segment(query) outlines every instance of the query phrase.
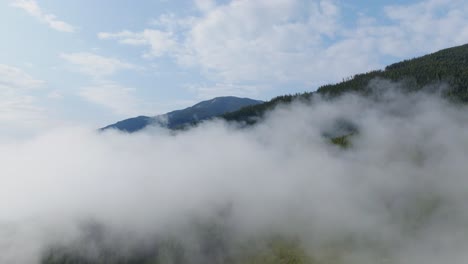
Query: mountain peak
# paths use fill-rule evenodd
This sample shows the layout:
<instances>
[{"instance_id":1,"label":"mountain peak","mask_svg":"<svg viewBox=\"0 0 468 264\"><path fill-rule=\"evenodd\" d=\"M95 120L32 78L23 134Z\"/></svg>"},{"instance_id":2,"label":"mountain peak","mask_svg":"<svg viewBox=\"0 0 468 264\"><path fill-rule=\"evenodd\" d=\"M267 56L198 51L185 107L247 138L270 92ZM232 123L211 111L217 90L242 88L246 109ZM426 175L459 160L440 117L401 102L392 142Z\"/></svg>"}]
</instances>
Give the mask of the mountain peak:
<instances>
[{"instance_id":1,"label":"mountain peak","mask_svg":"<svg viewBox=\"0 0 468 264\"><path fill-rule=\"evenodd\" d=\"M200 102L190 107L184 109L172 111L165 114L151 117L145 116L139 116L123 120L102 128L100 130L115 129L131 133L138 131L153 123L173 129L189 124L221 115L230 112L238 110L244 107L263 103L263 101L246 98L241 98L233 96L222 96Z\"/></svg>"}]
</instances>

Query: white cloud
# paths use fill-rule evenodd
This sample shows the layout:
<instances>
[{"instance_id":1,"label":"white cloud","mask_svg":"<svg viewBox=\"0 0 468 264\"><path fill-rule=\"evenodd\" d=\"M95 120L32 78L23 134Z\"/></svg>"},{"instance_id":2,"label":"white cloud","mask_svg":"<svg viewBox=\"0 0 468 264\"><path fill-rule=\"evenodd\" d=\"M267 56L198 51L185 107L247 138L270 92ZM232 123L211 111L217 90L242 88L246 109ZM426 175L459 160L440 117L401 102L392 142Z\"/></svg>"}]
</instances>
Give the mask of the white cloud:
<instances>
[{"instance_id":1,"label":"white cloud","mask_svg":"<svg viewBox=\"0 0 468 264\"><path fill-rule=\"evenodd\" d=\"M125 116L137 114L137 109L138 101L133 94L135 90L134 88L125 87L114 82L108 81L100 81L102 82L97 82L89 86L81 88L79 95L83 98L90 102L101 106L106 108L110 110L115 114Z\"/></svg>"},{"instance_id":2,"label":"white cloud","mask_svg":"<svg viewBox=\"0 0 468 264\"><path fill-rule=\"evenodd\" d=\"M41 118L42 109L34 105L35 99L34 97L20 94L16 94L3 91L0 92L2 98L0 101L0 123L4 124L5 121L22 123L25 122L33 121L36 119Z\"/></svg>"},{"instance_id":3,"label":"white cloud","mask_svg":"<svg viewBox=\"0 0 468 264\"><path fill-rule=\"evenodd\" d=\"M61 92L57 90L55 90L51 91L51 92L47 94L47 98L55 100L59 100L64 98L64 96Z\"/></svg>"},{"instance_id":4,"label":"white cloud","mask_svg":"<svg viewBox=\"0 0 468 264\"><path fill-rule=\"evenodd\" d=\"M321 54L322 38L334 36L338 29L339 8L332 1L321 1L307 2L274 0L276 1L249 1L241 0L222 5L211 1L196 1L197 7L203 11L201 17L188 17L178 18L173 15L163 15L152 24L159 28L158 32L165 31L167 35L172 37L169 45L164 45L165 49L157 48L153 45L148 53L164 54L161 50L167 51L180 65L200 67L210 78L215 79L217 83L238 83L243 81L276 80L284 81L300 79L304 79L304 75L312 72L318 77L320 72L314 73L315 69L308 69L304 74L304 66ZM124 31L117 33L100 33L99 38L104 39L118 38L121 44L143 44L148 42L142 40L141 34L128 31ZM154 41L159 44L164 41Z\"/></svg>"},{"instance_id":5,"label":"white cloud","mask_svg":"<svg viewBox=\"0 0 468 264\"><path fill-rule=\"evenodd\" d=\"M17 134L21 131L31 130L43 125L46 118L44 109L38 106L36 98L30 94L31 91L36 89L43 85L44 81L33 78L22 70L12 66L0 64L0 125L2 128L0 135L11 134Z\"/></svg>"},{"instance_id":6,"label":"white cloud","mask_svg":"<svg viewBox=\"0 0 468 264\"><path fill-rule=\"evenodd\" d=\"M433 51L450 46L462 44L468 42L468 7L464 0L430 0L411 5L390 6L383 8L390 24L376 23L352 27L342 24L340 7L333 1L245 1L241 0L218 6L200 17L190 29L185 39L186 57L179 62L188 62L198 66L213 77L224 81L235 82L249 81L258 82L298 81L303 83L336 81L353 74L381 67L381 57L386 56L393 56L399 59Z\"/></svg>"},{"instance_id":7,"label":"white cloud","mask_svg":"<svg viewBox=\"0 0 468 264\"><path fill-rule=\"evenodd\" d=\"M48 13L44 12L35 0L13 0L10 5L24 10L32 16L36 18L42 22L47 24L50 27L55 30L63 32L74 32L75 28L71 25L65 22L58 19L55 15Z\"/></svg>"},{"instance_id":8,"label":"white cloud","mask_svg":"<svg viewBox=\"0 0 468 264\"><path fill-rule=\"evenodd\" d=\"M135 70L140 68L135 65L128 63L122 61L118 59L105 57L92 53L82 52L78 53L64 53L60 54L60 57L65 60L74 65L78 66L79 71L85 74L96 77L106 76L111 75L121 70Z\"/></svg>"},{"instance_id":9,"label":"white cloud","mask_svg":"<svg viewBox=\"0 0 468 264\"><path fill-rule=\"evenodd\" d=\"M452 46L464 44L468 41L468 17L465 15L468 10L467 1L459 0L450 1L446 0L428 0L409 5L399 5L385 6L384 13L386 17L390 22L384 25L378 23L376 19L370 18L364 18L369 23L361 24L358 28L347 30L344 34L345 40L370 43L371 46L368 52L380 56L392 56L398 59L413 57L426 53L432 52Z\"/></svg>"},{"instance_id":10,"label":"white cloud","mask_svg":"<svg viewBox=\"0 0 468 264\"><path fill-rule=\"evenodd\" d=\"M140 70L141 67L113 58L104 57L93 53L82 52L78 53L60 54L61 58L78 67L78 71L89 76L93 77L91 84L81 88L78 93L79 96L92 103L103 107L120 116L125 116L137 114L137 109L142 111L142 106L136 98L134 94L135 89L123 86L116 82L109 80L107 77L123 70ZM52 98L57 98L56 94L51 94Z\"/></svg>"},{"instance_id":11,"label":"white cloud","mask_svg":"<svg viewBox=\"0 0 468 264\"><path fill-rule=\"evenodd\" d=\"M76 65L79 71L94 78L91 84L80 89L78 95L91 103L99 105L110 110L115 114L122 116L132 115L137 113L138 101L134 95L135 89L123 86L115 82L102 78L112 75L121 70L139 70L140 67L117 59L100 56L93 53L82 52L78 53L60 54L60 57L72 64ZM52 98L57 98L56 94L51 94Z\"/></svg>"},{"instance_id":12,"label":"white cloud","mask_svg":"<svg viewBox=\"0 0 468 264\"><path fill-rule=\"evenodd\" d=\"M296 0L262 0L256 1L240 0L223 3L199 0L194 3L201 12L198 17L177 17L172 14L162 15L151 24L158 29L145 29L140 32L123 31L118 33L99 33L100 39L117 39L121 44L144 45L150 47L144 54L148 57L156 57L167 55L183 66L199 68L213 83L227 83L243 87L247 83L255 90L256 85L290 84L308 86L334 82L355 74L384 67L382 60L392 56L396 60L416 56L443 48L468 42L468 7L465 0L428 0L410 4L386 6L382 9L384 16L378 17L361 14L355 23L344 23L343 11L337 1L329 0L304 1ZM158 32L152 42L143 32ZM212 85L223 91L222 85Z\"/></svg>"},{"instance_id":13,"label":"white cloud","mask_svg":"<svg viewBox=\"0 0 468 264\"><path fill-rule=\"evenodd\" d=\"M185 28L189 28L195 22L197 18L192 16L184 17L182 18L178 17L173 13L166 13L161 15L156 19L154 19L150 20L150 24L167 32L175 32ZM101 34L107 34L105 33L101 33L97 35L99 36Z\"/></svg>"},{"instance_id":14,"label":"white cloud","mask_svg":"<svg viewBox=\"0 0 468 264\"><path fill-rule=\"evenodd\" d=\"M20 69L15 67L13 67L8 65L0 64L0 88L5 89L5 88L14 89L36 88L44 83L44 81L36 79L32 77Z\"/></svg>"},{"instance_id":15,"label":"white cloud","mask_svg":"<svg viewBox=\"0 0 468 264\"><path fill-rule=\"evenodd\" d=\"M207 12L215 8L216 6L216 1L214 0L195 0L195 3L198 9L203 12Z\"/></svg>"},{"instance_id":16,"label":"white cloud","mask_svg":"<svg viewBox=\"0 0 468 264\"><path fill-rule=\"evenodd\" d=\"M187 36L185 46L187 50L185 57L179 56L180 62L191 62L200 67L206 72L213 72L224 81L231 82L267 80L286 81L304 78L303 68L322 53L323 37L333 36L337 32L338 7L331 2L327 1L302 2L298 1L281 1L233 1L226 5L215 8L196 21ZM314 75L318 71L308 71Z\"/></svg>"},{"instance_id":17,"label":"white cloud","mask_svg":"<svg viewBox=\"0 0 468 264\"><path fill-rule=\"evenodd\" d=\"M144 54L145 57L159 57L170 51L174 49L176 45L176 41L173 36L171 32L167 32L156 30L145 29L144 31L140 32L136 32L124 31L116 33L107 33L103 32L98 34L99 39L117 39L120 43L124 44L133 45L145 45L150 47L150 51Z\"/></svg>"},{"instance_id":18,"label":"white cloud","mask_svg":"<svg viewBox=\"0 0 468 264\"><path fill-rule=\"evenodd\" d=\"M388 17L394 21L394 25L390 27L385 28L388 36L382 35L378 36L379 43L377 43L384 48L382 52L399 57L406 56L410 56L414 53L430 52L455 45L465 44L468 40L468 18L466 15L468 8L466 1L460 0L429 0L410 5L391 6L385 7L385 12ZM388 43L383 42L388 40Z\"/></svg>"}]
</instances>

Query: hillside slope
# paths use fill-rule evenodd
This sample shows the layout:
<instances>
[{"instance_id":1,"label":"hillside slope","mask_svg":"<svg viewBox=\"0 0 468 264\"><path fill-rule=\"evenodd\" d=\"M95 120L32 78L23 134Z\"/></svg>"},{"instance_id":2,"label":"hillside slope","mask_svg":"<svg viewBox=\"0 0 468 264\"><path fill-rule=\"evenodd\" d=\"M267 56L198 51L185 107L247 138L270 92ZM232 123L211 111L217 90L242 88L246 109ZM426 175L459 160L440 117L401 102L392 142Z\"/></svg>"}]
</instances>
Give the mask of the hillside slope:
<instances>
[{"instance_id":1,"label":"hillside slope","mask_svg":"<svg viewBox=\"0 0 468 264\"><path fill-rule=\"evenodd\" d=\"M221 116L228 121L242 121L248 124L254 123L268 110L273 108L277 105L283 103L288 103L296 99L307 99L316 94L329 98L334 98L349 92L354 92L364 94L368 94L372 92L368 87L369 82L374 79L379 78L387 79L393 81L401 81L404 88L412 91L416 91L421 89L425 86L433 84L448 84L449 88L443 91L445 96L455 101L466 103L468 102L468 44L446 49L427 55L421 57L403 61L388 66L383 70L378 70L362 74L358 74L339 83L321 86L316 92L305 93L301 94L280 96L262 104L246 107L234 112L228 113Z\"/></svg>"}]
</instances>

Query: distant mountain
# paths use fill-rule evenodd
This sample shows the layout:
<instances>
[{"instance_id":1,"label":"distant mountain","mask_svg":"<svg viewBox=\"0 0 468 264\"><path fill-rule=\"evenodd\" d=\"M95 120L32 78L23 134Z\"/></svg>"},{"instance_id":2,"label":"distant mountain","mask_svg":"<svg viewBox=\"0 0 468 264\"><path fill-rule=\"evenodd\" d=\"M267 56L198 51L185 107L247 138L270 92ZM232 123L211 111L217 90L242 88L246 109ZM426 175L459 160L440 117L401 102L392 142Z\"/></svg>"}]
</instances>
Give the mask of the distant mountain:
<instances>
[{"instance_id":1,"label":"distant mountain","mask_svg":"<svg viewBox=\"0 0 468 264\"><path fill-rule=\"evenodd\" d=\"M245 107L236 111L227 113L221 117L228 121L239 121L249 124L256 123L263 115L267 111L273 108L279 104L286 104L297 99L308 99L315 95L320 95L326 98L333 99L349 92L353 92L365 95L370 95L373 91L368 89L368 85L371 80L378 78L402 82L402 86L408 91L416 91L421 89L426 86L433 84L448 84L449 88L445 89L442 95L456 102L468 103L468 44L450 48L417 58L407 60L390 65L383 70L378 70L356 75L345 79L339 83L320 86L316 92L309 92L301 94L279 96L267 102L260 104Z\"/></svg>"},{"instance_id":2,"label":"distant mountain","mask_svg":"<svg viewBox=\"0 0 468 264\"><path fill-rule=\"evenodd\" d=\"M115 129L128 132L135 132L144 128L149 125L159 125L173 129L182 127L186 125L194 123L230 112L235 111L247 106L257 105L264 102L262 101L246 98L241 98L230 96L224 97L217 97L213 99L200 102L190 107L180 110L176 110L165 114L152 117L144 116L140 116L123 120L105 127L100 130Z\"/></svg>"}]
</instances>

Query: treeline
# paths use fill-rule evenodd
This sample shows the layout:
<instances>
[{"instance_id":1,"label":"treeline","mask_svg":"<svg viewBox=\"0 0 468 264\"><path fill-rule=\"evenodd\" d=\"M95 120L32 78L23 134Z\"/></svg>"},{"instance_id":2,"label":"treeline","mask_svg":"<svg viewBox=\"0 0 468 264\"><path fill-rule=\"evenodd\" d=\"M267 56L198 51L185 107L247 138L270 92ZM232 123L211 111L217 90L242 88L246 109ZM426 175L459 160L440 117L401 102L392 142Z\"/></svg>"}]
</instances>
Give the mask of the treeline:
<instances>
[{"instance_id":1,"label":"treeline","mask_svg":"<svg viewBox=\"0 0 468 264\"><path fill-rule=\"evenodd\" d=\"M441 84L447 84L448 88L442 91L443 96L455 101L466 103L468 102L468 44L464 45L443 50L421 57L403 61L388 66L383 70L378 70L356 75L345 79L340 83L324 85L318 88L316 92L280 96L262 104L246 107L234 112L222 115L222 118L228 121L242 121L248 124L253 124L262 117L265 112L282 103L289 103L294 100L299 99L308 99L316 94L320 95L326 98L332 99L346 93L353 92L365 95L372 93L372 89L369 89L369 82L377 78L386 79L392 81L402 81L404 89L411 91L417 91L427 86Z\"/></svg>"},{"instance_id":2,"label":"treeline","mask_svg":"<svg viewBox=\"0 0 468 264\"><path fill-rule=\"evenodd\" d=\"M239 110L233 112L227 113L221 116L224 119L230 121L243 121L248 124L252 124L256 122L258 118L259 118L267 111L274 108L277 105L283 103L290 103L294 100L299 99L297 98L309 99L312 93L302 93L300 94L288 95L284 95L276 97L267 102L261 104L244 107Z\"/></svg>"}]
</instances>

